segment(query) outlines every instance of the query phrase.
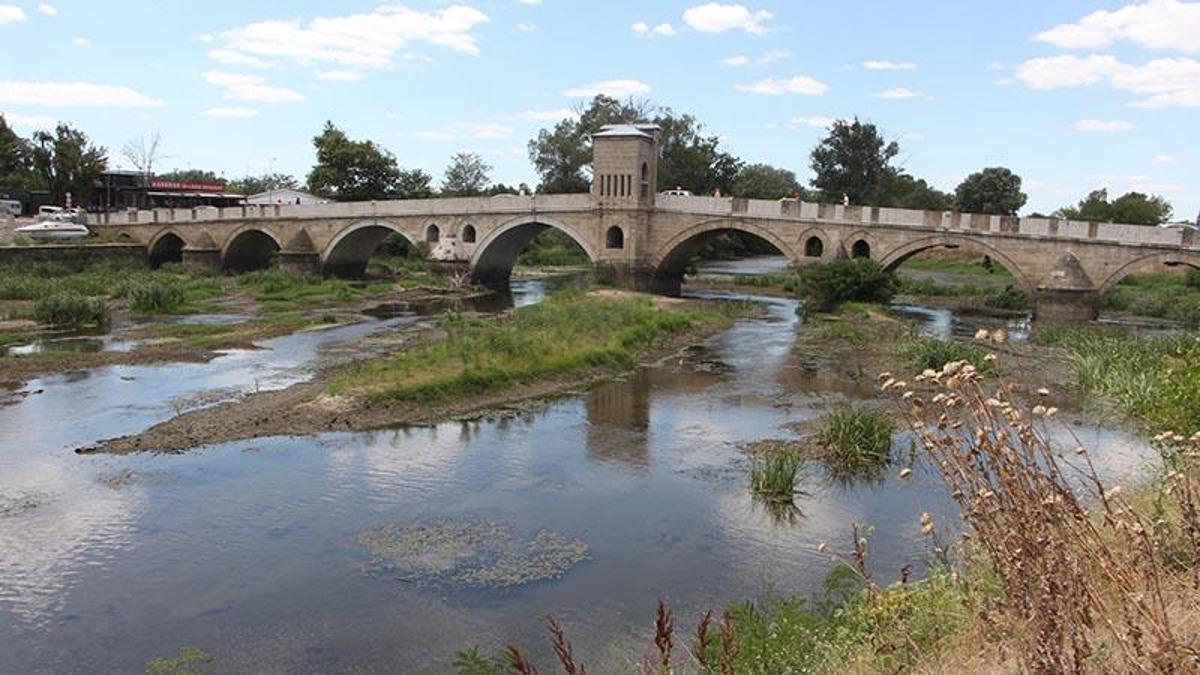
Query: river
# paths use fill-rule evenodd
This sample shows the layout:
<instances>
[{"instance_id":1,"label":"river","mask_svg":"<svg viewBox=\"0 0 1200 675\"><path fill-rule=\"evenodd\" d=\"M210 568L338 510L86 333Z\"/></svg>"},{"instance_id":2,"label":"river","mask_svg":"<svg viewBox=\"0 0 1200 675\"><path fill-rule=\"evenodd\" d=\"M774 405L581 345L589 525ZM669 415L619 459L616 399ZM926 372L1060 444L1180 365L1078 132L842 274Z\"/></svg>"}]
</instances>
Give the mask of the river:
<instances>
[{"instance_id":1,"label":"river","mask_svg":"<svg viewBox=\"0 0 1200 675\"><path fill-rule=\"evenodd\" d=\"M804 328L791 299L756 297L766 310L680 356L581 395L475 421L387 431L237 442L174 456L78 456L72 449L115 435L135 432L184 410L255 390L284 387L310 376L315 363L370 342L370 336L432 319L415 312L266 341L259 350L231 352L208 363L106 368L30 381L26 396L0 408L0 672L138 672L150 660L192 645L213 654L218 672L448 671L457 649L477 644L490 652L515 641L549 671L552 660L541 617L552 612L563 621L577 650L596 673L626 664L648 644L656 601L668 597L687 631L701 611L766 593L816 593L831 566L819 543L848 548L852 523L874 526L871 565L882 580L894 579L907 564L921 570L929 545L920 535L920 512L952 524L956 510L933 473L918 462L913 479L835 483L815 469L808 474L796 510L782 513L755 500L746 486L748 462L738 448L743 442L791 436L785 425L817 417L837 403L872 395L869 389L808 368L795 351L795 337ZM439 528L444 522L500 529L521 547L543 530L586 547L586 555L549 578L501 587L414 576L381 561L361 536L383 526ZM1139 473L1150 450L1136 435L1099 427L1074 428L1110 478ZM944 335L969 322L936 309L907 308L931 334ZM547 292L545 281L521 281L496 305L534 303Z\"/></svg>"}]
</instances>

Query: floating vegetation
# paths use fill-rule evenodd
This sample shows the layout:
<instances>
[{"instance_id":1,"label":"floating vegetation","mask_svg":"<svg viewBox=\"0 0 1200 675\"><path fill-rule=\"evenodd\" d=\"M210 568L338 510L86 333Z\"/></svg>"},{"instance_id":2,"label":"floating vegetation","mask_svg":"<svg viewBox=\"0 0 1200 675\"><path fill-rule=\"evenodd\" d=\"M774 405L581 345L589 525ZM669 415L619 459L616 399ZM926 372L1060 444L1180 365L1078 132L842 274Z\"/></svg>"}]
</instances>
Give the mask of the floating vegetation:
<instances>
[{"instance_id":1,"label":"floating vegetation","mask_svg":"<svg viewBox=\"0 0 1200 675\"><path fill-rule=\"evenodd\" d=\"M588 548L583 542L547 529L540 529L531 540L516 536L508 525L493 521L471 520L442 520L432 523L391 524L362 531L354 539L372 554L372 569L414 583L500 589L561 577L575 565L588 557Z\"/></svg>"},{"instance_id":2,"label":"floating vegetation","mask_svg":"<svg viewBox=\"0 0 1200 675\"><path fill-rule=\"evenodd\" d=\"M0 495L0 518L14 517L21 514L39 507L45 504L49 499L48 495L37 493L24 493L11 496Z\"/></svg>"}]
</instances>

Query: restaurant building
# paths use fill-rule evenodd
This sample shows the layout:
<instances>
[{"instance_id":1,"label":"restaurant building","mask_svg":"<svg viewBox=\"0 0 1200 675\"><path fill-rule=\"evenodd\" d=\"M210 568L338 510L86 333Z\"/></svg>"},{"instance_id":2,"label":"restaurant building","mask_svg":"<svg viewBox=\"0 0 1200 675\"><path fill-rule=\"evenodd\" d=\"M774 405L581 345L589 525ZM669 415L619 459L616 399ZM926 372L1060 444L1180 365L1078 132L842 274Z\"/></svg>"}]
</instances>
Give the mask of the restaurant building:
<instances>
[{"instance_id":1,"label":"restaurant building","mask_svg":"<svg viewBox=\"0 0 1200 675\"><path fill-rule=\"evenodd\" d=\"M173 208L190 208L200 206L226 207L245 204L245 195L227 192L223 183L217 182L177 181L148 178L144 173L133 171L107 171L97 179L91 200L87 206L88 211L95 212L134 209Z\"/></svg>"}]
</instances>

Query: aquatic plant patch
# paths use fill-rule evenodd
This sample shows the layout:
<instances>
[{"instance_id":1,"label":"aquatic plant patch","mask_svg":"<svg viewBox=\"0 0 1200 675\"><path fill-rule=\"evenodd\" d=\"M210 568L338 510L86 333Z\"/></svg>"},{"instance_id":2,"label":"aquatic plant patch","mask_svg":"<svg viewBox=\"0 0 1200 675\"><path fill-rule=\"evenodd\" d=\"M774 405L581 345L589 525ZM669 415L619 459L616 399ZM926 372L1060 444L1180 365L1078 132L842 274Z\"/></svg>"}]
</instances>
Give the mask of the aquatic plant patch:
<instances>
[{"instance_id":1,"label":"aquatic plant patch","mask_svg":"<svg viewBox=\"0 0 1200 675\"><path fill-rule=\"evenodd\" d=\"M409 582L454 587L502 589L560 577L588 557L588 548L584 542L547 529L538 530L532 538L520 537L506 524L494 521L449 519L428 523L391 524L361 531L354 540L371 554L370 569L376 573L399 578Z\"/></svg>"}]
</instances>

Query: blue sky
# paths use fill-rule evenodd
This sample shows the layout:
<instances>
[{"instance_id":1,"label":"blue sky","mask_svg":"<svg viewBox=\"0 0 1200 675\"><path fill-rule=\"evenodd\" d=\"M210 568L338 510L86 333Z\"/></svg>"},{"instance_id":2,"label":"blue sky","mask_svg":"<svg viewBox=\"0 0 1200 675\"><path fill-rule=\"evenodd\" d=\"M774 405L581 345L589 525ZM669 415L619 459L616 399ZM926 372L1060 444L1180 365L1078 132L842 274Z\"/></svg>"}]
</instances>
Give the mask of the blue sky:
<instances>
[{"instance_id":1,"label":"blue sky","mask_svg":"<svg viewBox=\"0 0 1200 675\"><path fill-rule=\"evenodd\" d=\"M209 168L229 178L272 170L304 176L314 160L310 140L326 119L392 150L406 167L420 167L439 178L454 151L478 151L495 167L494 180L536 182L525 151L526 141L590 93L634 94L697 116L741 158L790 168L807 181L809 152L829 119L857 115L876 123L902 145L901 165L945 190L982 166L1007 165L1025 178L1030 213L1075 202L1093 187L1161 193L1175 205L1177 218L1195 219L1200 200L1200 2L1153 0L1141 3L1013 0L1003 3L957 2L661 2L546 0L485 0L462 4L428 1L381 5L375 2L77 1L0 0L0 109L21 132L62 119L80 126L120 164L119 149L130 139L161 131L165 168Z\"/></svg>"}]
</instances>

